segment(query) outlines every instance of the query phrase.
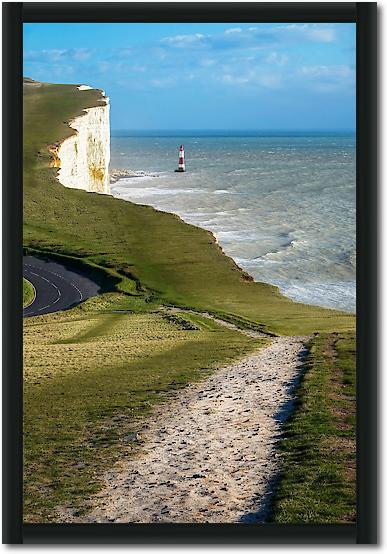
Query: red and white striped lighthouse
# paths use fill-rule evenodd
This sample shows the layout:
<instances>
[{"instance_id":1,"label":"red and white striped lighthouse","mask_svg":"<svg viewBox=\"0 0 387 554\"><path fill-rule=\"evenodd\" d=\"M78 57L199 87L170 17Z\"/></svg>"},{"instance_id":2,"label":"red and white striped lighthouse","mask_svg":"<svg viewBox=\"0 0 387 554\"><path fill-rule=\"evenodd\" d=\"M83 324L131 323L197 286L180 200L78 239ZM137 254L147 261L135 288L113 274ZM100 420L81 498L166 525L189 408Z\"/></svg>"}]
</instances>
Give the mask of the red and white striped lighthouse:
<instances>
[{"instance_id":1,"label":"red and white striped lighthouse","mask_svg":"<svg viewBox=\"0 0 387 554\"><path fill-rule=\"evenodd\" d=\"M179 150L178 167L177 171L180 172L185 172L185 164L184 151L184 147L185 146L181 145Z\"/></svg>"}]
</instances>

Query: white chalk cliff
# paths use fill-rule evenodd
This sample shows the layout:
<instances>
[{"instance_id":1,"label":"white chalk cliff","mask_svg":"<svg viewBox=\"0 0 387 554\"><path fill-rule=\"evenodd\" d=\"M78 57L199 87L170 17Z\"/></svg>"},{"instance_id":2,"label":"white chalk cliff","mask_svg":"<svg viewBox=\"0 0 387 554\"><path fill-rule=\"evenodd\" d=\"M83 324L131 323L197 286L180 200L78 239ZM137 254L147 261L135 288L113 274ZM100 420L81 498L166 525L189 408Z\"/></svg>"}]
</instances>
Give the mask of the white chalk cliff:
<instances>
[{"instance_id":1,"label":"white chalk cliff","mask_svg":"<svg viewBox=\"0 0 387 554\"><path fill-rule=\"evenodd\" d=\"M88 191L109 194L110 190L109 174L110 146L109 100L101 90L103 102L100 106L88 108L79 116L69 122L70 127L74 129L76 133L63 141L54 153L54 165L59 168L58 177L59 182L67 187L82 189ZM91 87L80 85L79 90L87 90Z\"/></svg>"}]
</instances>

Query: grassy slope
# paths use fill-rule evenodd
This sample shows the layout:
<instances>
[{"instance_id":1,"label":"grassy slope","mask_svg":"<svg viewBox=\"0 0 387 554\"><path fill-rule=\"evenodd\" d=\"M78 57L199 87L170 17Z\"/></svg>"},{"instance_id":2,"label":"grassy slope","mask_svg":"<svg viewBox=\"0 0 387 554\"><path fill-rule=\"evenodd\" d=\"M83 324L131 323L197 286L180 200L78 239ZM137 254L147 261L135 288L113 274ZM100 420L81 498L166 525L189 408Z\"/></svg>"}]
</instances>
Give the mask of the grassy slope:
<instances>
[{"instance_id":1,"label":"grassy slope","mask_svg":"<svg viewBox=\"0 0 387 554\"><path fill-rule=\"evenodd\" d=\"M178 217L111 197L87 193L80 190L66 189L55 180L55 168L49 168L48 144L53 144L70 133L66 122L86 106L98 104L98 94L94 91L78 91L75 86L44 85L40 87L26 86L24 106L25 119L24 196L24 245L37 248L77 256L105 267L112 267L138 280L144 290L157 301L236 315L262 325L276 333L305 334L315 331L328 331L354 328L354 317L342 313L292 302L281 295L276 288L265 284L248 281L230 258L224 256L211 234L199 228L185 224Z\"/></svg>"},{"instance_id":2,"label":"grassy slope","mask_svg":"<svg viewBox=\"0 0 387 554\"><path fill-rule=\"evenodd\" d=\"M355 378L356 350L354 333L337 333L318 336L312 339L310 353L306 362L306 372L298 392L298 407L285 428L285 438L280 445L283 458L283 472L275 500L272 521L278 523L333 523L354 521L356 516L356 495L355 478L356 456L355 433Z\"/></svg>"},{"instance_id":3,"label":"grassy slope","mask_svg":"<svg viewBox=\"0 0 387 554\"><path fill-rule=\"evenodd\" d=\"M35 291L33 286L27 279L23 278L23 307L29 306L33 301L35 297Z\"/></svg>"},{"instance_id":4,"label":"grassy slope","mask_svg":"<svg viewBox=\"0 0 387 554\"><path fill-rule=\"evenodd\" d=\"M153 403L161 401L169 391L203 375L215 367L256 348L258 342L195 315L183 315L173 321L165 319L159 311L159 303L171 303L220 312L247 324L254 322L281 333L308 333L312 330L353 328L355 318L332 311L296 304L280 296L274 287L248 282L232 261L222 254L209 233L185 224L177 217L113 198L65 188L56 181L47 148L72 132L65 123L86 107L99 104L100 95L93 90L80 92L73 86L51 85L25 86L24 181L24 246L72 257L73 263L82 263L115 275L118 288L130 294L107 294L87 302L73 311L25 320L25 388L25 520L42 522L56 519L55 507L61 506L84 509L89 495L100 487L103 471L121 457L130 454L137 444L125 438L138 430L138 420L148 412ZM199 329L189 331L180 318L193 321Z\"/></svg>"},{"instance_id":5,"label":"grassy slope","mask_svg":"<svg viewBox=\"0 0 387 554\"><path fill-rule=\"evenodd\" d=\"M56 506L81 511L87 507L87 500L101 485L103 470L112 467L115 461L131 454L139 444L133 439L141 428L139 419L148 413L153 404L169 397L165 394L191 381L204 377L215 367L257 348L265 340L255 341L240 333L231 331L199 316L194 316L197 330L189 330L181 315L173 322L159 313L128 314L124 313L98 313L99 299L93 299L73 311L27 319L24 333L25 369L24 402L25 424L25 497L24 517L27 522L57 521Z\"/></svg>"}]
</instances>

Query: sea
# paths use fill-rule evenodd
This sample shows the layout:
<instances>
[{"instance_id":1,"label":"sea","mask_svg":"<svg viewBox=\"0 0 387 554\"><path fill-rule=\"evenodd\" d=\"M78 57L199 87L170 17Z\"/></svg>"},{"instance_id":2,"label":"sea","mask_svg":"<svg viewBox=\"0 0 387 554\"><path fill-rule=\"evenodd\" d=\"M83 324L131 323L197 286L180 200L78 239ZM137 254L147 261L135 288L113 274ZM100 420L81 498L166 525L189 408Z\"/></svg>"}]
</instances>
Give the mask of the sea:
<instances>
[{"instance_id":1,"label":"sea","mask_svg":"<svg viewBox=\"0 0 387 554\"><path fill-rule=\"evenodd\" d=\"M278 286L283 294L296 301L344 310L355 314L356 296L356 185L355 135L350 133L308 132L214 132L188 131L134 133L123 131L112 135L111 144L111 167L132 170L134 176L119 180L110 187L113 195L136 203L150 205L160 210L176 213L185 221L212 231L226 254L255 279ZM186 173L176 173L179 147L183 143L185 150Z\"/></svg>"}]
</instances>

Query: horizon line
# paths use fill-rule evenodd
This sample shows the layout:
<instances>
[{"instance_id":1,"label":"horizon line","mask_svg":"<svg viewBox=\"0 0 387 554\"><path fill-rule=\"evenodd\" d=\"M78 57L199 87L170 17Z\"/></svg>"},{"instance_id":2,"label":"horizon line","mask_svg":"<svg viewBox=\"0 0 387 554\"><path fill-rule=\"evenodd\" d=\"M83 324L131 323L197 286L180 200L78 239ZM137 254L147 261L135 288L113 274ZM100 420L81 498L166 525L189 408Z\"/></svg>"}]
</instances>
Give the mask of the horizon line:
<instances>
[{"instance_id":1,"label":"horizon line","mask_svg":"<svg viewBox=\"0 0 387 554\"><path fill-rule=\"evenodd\" d=\"M309 133L327 133L332 132L351 133L356 133L356 128L328 128L324 129L314 128L303 128L263 129L241 129L219 128L190 128L180 129L176 128L172 129L154 128L146 128L148 129L140 128L112 128L110 132L162 132L166 133L179 132L191 132L195 133L204 132L218 132L244 133L298 133L308 132Z\"/></svg>"}]
</instances>

